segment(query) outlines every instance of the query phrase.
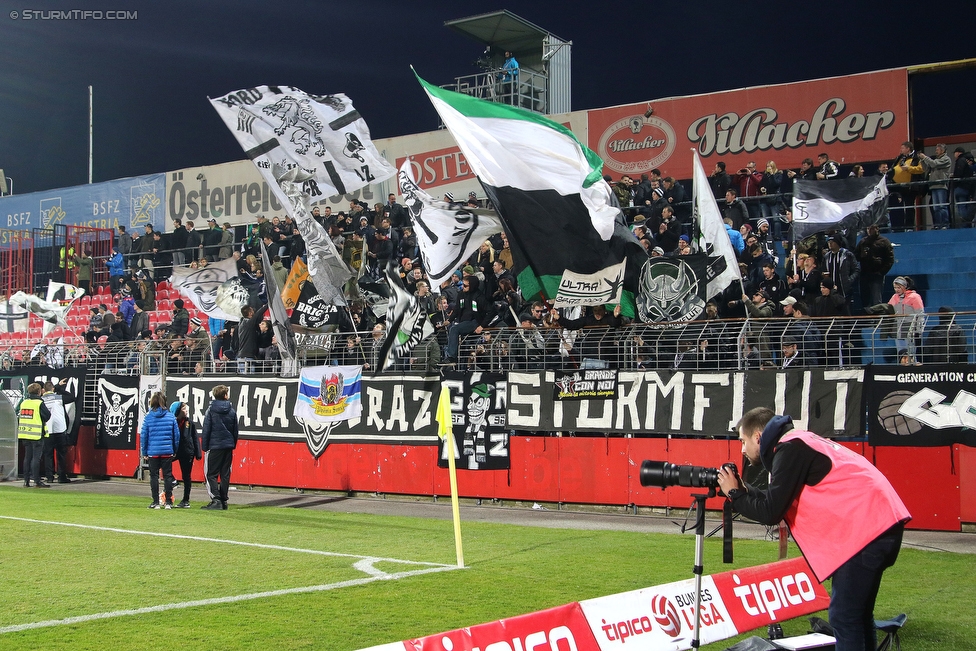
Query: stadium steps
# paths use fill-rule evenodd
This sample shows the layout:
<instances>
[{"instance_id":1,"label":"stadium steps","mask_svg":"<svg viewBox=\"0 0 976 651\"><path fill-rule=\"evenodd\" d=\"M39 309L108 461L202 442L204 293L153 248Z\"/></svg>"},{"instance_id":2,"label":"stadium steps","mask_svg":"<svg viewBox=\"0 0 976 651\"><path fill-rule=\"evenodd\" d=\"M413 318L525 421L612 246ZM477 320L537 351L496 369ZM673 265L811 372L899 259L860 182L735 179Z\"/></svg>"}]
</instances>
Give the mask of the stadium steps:
<instances>
[{"instance_id":1,"label":"stadium steps","mask_svg":"<svg viewBox=\"0 0 976 651\"><path fill-rule=\"evenodd\" d=\"M883 295L890 297L892 280L899 275L910 275L915 281L928 313L937 311L940 306L946 306L956 311L976 311L976 229L957 229L891 234L887 235L895 246L896 263L889 273Z\"/></svg>"}]
</instances>

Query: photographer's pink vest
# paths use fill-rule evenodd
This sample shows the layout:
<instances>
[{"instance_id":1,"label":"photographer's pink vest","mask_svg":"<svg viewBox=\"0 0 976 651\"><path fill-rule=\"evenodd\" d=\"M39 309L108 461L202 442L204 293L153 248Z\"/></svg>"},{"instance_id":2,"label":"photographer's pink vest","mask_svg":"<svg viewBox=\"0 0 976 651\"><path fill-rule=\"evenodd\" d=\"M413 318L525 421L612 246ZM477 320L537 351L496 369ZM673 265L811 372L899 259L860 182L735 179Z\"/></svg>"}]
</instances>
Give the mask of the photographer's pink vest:
<instances>
[{"instance_id":1,"label":"photographer's pink vest","mask_svg":"<svg viewBox=\"0 0 976 651\"><path fill-rule=\"evenodd\" d=\"M865 458L834 442L807 431L791 430L779 440L780 444L797 439L830 459L833 468L816 486L805 485L784 516L793 536L819 581L825 581L843 564L873 540L896 524L910 520L911 515L884 475Z\"/></svg>"}]
</instances>

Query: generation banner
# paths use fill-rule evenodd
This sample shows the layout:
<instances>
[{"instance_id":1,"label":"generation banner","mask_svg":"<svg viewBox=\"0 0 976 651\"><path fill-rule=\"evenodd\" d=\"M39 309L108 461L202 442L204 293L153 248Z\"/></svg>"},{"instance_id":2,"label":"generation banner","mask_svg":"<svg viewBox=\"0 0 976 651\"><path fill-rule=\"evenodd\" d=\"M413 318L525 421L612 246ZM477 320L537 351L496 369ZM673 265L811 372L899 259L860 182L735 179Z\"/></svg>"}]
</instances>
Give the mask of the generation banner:
<instances>
[{"instance_id":1,"label":"generation banner","mask_svg":"<svg viewBox=\"0 0 976 651\"><path fill-rule=\"evenodd\" d=\"M707 173L713 170L717 161L723 161L730 176L753 160L762 171L767 160L775 160L780 169L798 168L804 158L816 159L818 153L826 152L832 160L845 164L895 158L901 143L909 137L907 69L900 68L833 78L741 89L687 97L657 99L652 101L588 111L588 144L604 161L604 171L616 179L625 174L635 177L659 168L663 175L685 180L693 176L692 161L687 150L697 148Z\"/></svg>"},{"instance_id":2,"label":"generation banner","mask_svg":"<svg viewBox=\"0 0 976 651\"><path fill-rule=\"evenodd\" d=\"M165 228L165 174L148 175L19 195L0 197L0 216L5 230L0 233L0 245L7 244L8 231L23 231L29 233L31 229L52 229L58 224L110 229L122 225L131 231L151 225L158 230Z\"/></svg>"},{"instance_id":3,"label":"generation banner","mask_svg":"<svg viewBox=\"0 0 976 651\"><path fill-rule=\"evenodd\" d=\"M476 649L541 649L587 651L681 651L692 648L696 596L693 578L680 581L568 604L540 611L401 642L371 647L363 651L472 651ZM701 589L700 643L709 644L774 623L816 612L827 607L829 598L823 586L816 582L805 560L801 557L770 564L703 576Z\"/></svg>"},{"instance_id":4,"label":"generation banner","mask_svg":"<svg viewBox=\"0 0 976 651\"><path fill-rule=\"evenodd\" d=\"M946 446L956 444L976 446L976 394L967 389L973 387L976 382L976 365L927 365L923 367L871 366L866 367L865 396L867 411L871 416L868 425L869 443L873 446Z\"/></svg>"}]
</instances>

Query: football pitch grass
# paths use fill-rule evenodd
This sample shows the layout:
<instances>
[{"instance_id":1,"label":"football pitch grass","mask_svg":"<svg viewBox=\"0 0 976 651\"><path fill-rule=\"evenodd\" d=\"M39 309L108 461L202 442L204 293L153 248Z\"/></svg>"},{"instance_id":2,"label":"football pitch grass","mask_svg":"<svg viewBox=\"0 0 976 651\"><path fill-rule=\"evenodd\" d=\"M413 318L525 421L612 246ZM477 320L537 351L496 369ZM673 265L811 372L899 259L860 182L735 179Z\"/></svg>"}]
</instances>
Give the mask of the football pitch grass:
<instances>
[{"instance_id":1,"label":"football pitch grass","mask_svg":"<svg viewBox=\"0 0 976 651\"><path fill-rule=\"evenodd\" d=\"M54 490L31 490L0 484L0 649L26 649L310 649L351 650L477 624L589 598L690 578L694 555L694 536L531 527L462 521L465 569L456 569L452 524L450 520L233 504L229 511L147 510L148 498ZM880 618L908 612L908 622L901 636L906 650L972 649L976 636L976 555L903 549L897 564L886 572L876 611ZM776 542L736 540L734 565L722 564L720 539L705 540L706 574L776 561ZM808 632L806 617L783 623L787 636ZM730 646L735 639L702 647L714 651Z\"/></svg>"}]
</instances>

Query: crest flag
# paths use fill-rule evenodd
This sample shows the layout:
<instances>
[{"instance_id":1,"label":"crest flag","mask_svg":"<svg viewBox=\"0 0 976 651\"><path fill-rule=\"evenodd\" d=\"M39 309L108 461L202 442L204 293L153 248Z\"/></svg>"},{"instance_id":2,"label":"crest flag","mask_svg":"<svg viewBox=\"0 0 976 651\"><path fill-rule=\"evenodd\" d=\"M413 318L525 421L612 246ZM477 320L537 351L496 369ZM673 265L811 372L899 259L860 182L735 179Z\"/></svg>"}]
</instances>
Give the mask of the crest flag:
<instances>
[{"instance_id":1,"label":"crest flag","mask_svg":"<svg viewBox=\"0 0 976 651\"><path fill-rule=\"evenodd\" d=\"M359 417L362 411L361 398L362 366L315 366L302 368L294 416L307 422L322 423L333 423Z\"/></svg>"}]
</instances>

